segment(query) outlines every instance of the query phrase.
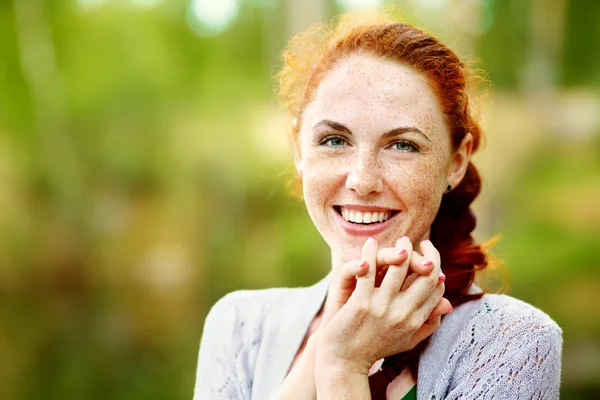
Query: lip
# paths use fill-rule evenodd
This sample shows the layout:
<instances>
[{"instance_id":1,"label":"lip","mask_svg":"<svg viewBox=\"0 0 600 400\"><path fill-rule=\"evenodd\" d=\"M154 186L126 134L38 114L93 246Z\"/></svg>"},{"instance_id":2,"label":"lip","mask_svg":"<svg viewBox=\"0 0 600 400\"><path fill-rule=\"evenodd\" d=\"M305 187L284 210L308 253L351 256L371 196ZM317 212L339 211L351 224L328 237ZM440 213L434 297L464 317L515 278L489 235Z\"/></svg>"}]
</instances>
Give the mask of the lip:
<instances>
[{"instance_id":1,"label":"lip","mask_svg":"<svg viewBox=\"0 0 600 400\"><path fill-rule=\"evenodd\" d=\"M384 222L373 223L368 225L360 225L346 221L334 208L333 211L335 214L338 222L345 232L354 236L373 236L387 229L401 212L398 210L392 210L397 211L394 215ZM343 205L344 208L362 211L389 211L392 209L370 206L351 206Z\"/></svg>"},{"instance_id":2,"label":"lip","mask_svg":"<svg viewBox=\"0 0 600 400\"><path fill-rule=\"evenodd\" d=\"M368 211L366 212L373 211L381 212L390 211L399 211L394 209L375 206L352 205L347 205L341 204L339 205L333 206L335 207L344 208L359 211Z\"/></svg>"}]
</instances>

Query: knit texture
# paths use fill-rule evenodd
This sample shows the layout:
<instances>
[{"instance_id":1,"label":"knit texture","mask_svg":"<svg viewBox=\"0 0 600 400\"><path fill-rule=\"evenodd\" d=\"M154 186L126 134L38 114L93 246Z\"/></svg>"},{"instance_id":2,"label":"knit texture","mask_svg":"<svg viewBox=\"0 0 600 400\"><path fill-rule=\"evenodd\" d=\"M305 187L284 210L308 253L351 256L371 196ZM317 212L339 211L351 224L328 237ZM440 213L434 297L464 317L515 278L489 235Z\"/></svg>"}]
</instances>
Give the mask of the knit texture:
<instances>
[{"instance_id":1,"label":"knit texture","mask_svg":"<svg viewBox=\"0 0 600 400\"><path fill-rule=\"evenodd\" d=\"M546 314L532 306L508 296L486 294L482 298L459 306L443 320L440 328L431 338L419 361L417 399L559 399L562 341L562 331ZM309 288L240 291L229 294L215 304L206 319L200 349L194 400L262 400L275 398L278 387L284 378L312 319L321 307L327 288L327 282L322 282Z\"/></svg>"}]
</instances>

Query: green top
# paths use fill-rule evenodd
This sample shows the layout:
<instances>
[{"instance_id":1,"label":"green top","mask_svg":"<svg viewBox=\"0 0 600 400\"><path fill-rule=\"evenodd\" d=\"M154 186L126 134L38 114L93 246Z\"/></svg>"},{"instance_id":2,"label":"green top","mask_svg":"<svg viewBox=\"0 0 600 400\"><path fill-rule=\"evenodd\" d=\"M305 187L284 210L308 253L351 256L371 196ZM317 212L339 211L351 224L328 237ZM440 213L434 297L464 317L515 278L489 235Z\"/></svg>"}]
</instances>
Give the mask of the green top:
<instances>
[{"instance_id":1,"label":"green top","mask_svg":"<svg viewBox=\"0 0 600 400\"><path fill-rule=\"evenodd\" d=\"M409 392L404 395L401 400L416 400L417 398L417 387L415 384L409 391Z\"/></svg>"}]
</instances>

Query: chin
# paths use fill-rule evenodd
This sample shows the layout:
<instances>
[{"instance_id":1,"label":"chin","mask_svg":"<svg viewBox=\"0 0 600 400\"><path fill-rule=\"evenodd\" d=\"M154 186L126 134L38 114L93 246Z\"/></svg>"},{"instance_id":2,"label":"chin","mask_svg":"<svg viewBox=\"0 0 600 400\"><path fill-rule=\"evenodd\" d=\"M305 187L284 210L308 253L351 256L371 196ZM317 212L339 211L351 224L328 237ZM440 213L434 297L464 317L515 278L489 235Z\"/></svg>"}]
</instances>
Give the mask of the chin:
<instances>
[{"instance_id":1,"label":"chin","mask_svg":"<svg viewBox=\"0 0 600 400\"><path fill-rule=\"evenodd\" d=\"M335 247L331 247L332 259L335 263L338 260L343 264L353 260L357 260L362 258L362 248L364 241L356 244L348 242L342 243L338 243Z\"/></svg>"}]
</instances>

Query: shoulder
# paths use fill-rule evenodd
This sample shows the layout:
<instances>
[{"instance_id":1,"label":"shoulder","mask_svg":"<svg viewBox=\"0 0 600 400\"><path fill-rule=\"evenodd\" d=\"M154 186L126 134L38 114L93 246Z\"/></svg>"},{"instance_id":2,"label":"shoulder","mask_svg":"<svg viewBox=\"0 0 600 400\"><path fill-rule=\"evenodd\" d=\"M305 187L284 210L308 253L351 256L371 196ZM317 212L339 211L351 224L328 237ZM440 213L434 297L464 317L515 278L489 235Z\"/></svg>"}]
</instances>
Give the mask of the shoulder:
<instances>
[{"instance_id":1,"label":"shoulder","mask_svg":"<svg viewBox=\"0 0 600 400\"><path fill-rule=\"evenodd\" d=\"M270 325L276 323L291 309L296 309L303 304L310 303L315 296L320 297L321 293L326 286L327 280L324 280L310 287L298 287L294 288L284 287L253 290L240 290L226 294L213 305L207 316L204 330L210 330L212 326L218 325L223 330L235 331L236 335L247 333L261 333L262 329L268 329Z\"/></svg>"},{"instance_id":2,"label":"shoulder","mask_svg":"<svg viewBox=\"0 0 600 400\"><path fill-rule=\"evenodd\" d=\"M462 354L466 356L473 353L492 352L500 351L506 353L512 350L521 352L525 349L534 345L539 349L546 348L552 352L560 353L562 349L562 330L554 320L541 310L525 302L506 295L486 294L479 299L469 302L457 307L457 318L449 318L449 322L454 325L458 335L455 346L459 347Z\"/></svg>"},{"instance_id":3,"label":"shoulder","mask_svg":"<svg viewBox=\"0 0 600 400\"><path fill-rule=\"evenodd\" d=\"M275 312L283 311L289 303L297 301L303 297L308 288L290 288L282 287L254 290L240 290L228 293L216 302L212 307L207 318L214 315L234 317L238 319L251 320L255 320L268 314Z\"/></svg>"},{"instance_id":4,"label":"shoulder","mask_svg":"<svg viewBox=\"0 0 600 400\"><path fill-rule=\"evenodd\" d=\"M562 330L546 313L527 303L506 295L485 294L482 298L465 304L464 308L469 311L464 313L458 336L454 338L449 355L449 367L446 372L447 380L445 391L448 398L458 398L468 392L467 398L545 398L552 399L557 398L560 384L562 345Z\"/></svg>"},{"instance_id":5,"label":"shoulder","mask_svg":"<svg viewBox=\"0 0 600 400\"><path fill-rule=\"evenodd\" d=\"M202 337L201 349L208 344L215 349L221 347L222 354L233 353L240 354L242 348L246 347L246 344L255 342L257 338L261 336L265 324L268 324L268 316L273 314L273 309L277 310L277 305L283 303L283 299L289 296L290 289L265 289L263 290L242 290L229 293L222 297L212 306L205 319Z\"/></svg>"},{"instance_id":6,"label":"shoulder","mask_svg":"<svg viewBox=\"0 0 600 400\"><path fill-rule=\"evenodd\" d=\"M557 339L562 337L562 330L554 320L541 310L529 304L515 298L506 295L490 294L486 294L480 299L475 301L476 306L468 324L481 333L492 332L499 334L498 339L516 337L537 335L544 334Z\"/></svg>"},{"instance_id":7,"label":"shoulder","mask_svg":"<svg viewBox=\"0 0 600 400\"><path fill-rule=\"evenodd\" d=\"M423 355L422 363L423 371L419 370L419 378L423 378L423 391L447 398L458 398L469 392L469 398L557 398L560 380L562 345L562 330L546 313L527 303L506 295L485 294L479 299L462 304L443 320L441 327L433 336ZM446 365L440 374L438 365Z\"/></svg>"},{"instance_id":8,"label":"shoulder","mask_svg":"<svg viewBox=\"0 0 600 400\"><path fill-rule=\"evenodd\" d=\"M431 356L444 357L451 348L463 355L473 353L478 346L485 346L487 351L492 348L506 346L517 348L526 345L530 339L544 340L546 344L555 348L560 352L562 344L562 329L546 313L531 305L522 301L506 295L490 294L485 294L479 299L473 300L456 307L452 313L444 317L440 328L432 337L428 352Z\"/></svg>"},{"instance_id":9,"label":"shoulder","mask_svg":"<svg viewBox=\"0 0 600 400\"><path fill-rule=\"evenodd\" d=\"M213 314L229 313L252 314L250 316L259 313L265 308L275 306L279 301L284 300L294 292L294 289L286 288L269 288L271 289L249 290L240 290L228 293L217 301L210 310L209 315Z\"/></svg>"},{"instance_id":10,"label":"shoulder","mask_svg":"<svg viewBox=\"0 0 600 400\"><path fill-rule=\"evenodd\" d=\"M260 290L244 290L232 292L224 296L213 305L205 320L200 346L194 399L218 399L249 398L254 380L258 354L268 332L272 331L279 325L289 307L303 304L303 300L310 296L310 291L305 288L273 288Z\"/></svg>"}]
</instances>

